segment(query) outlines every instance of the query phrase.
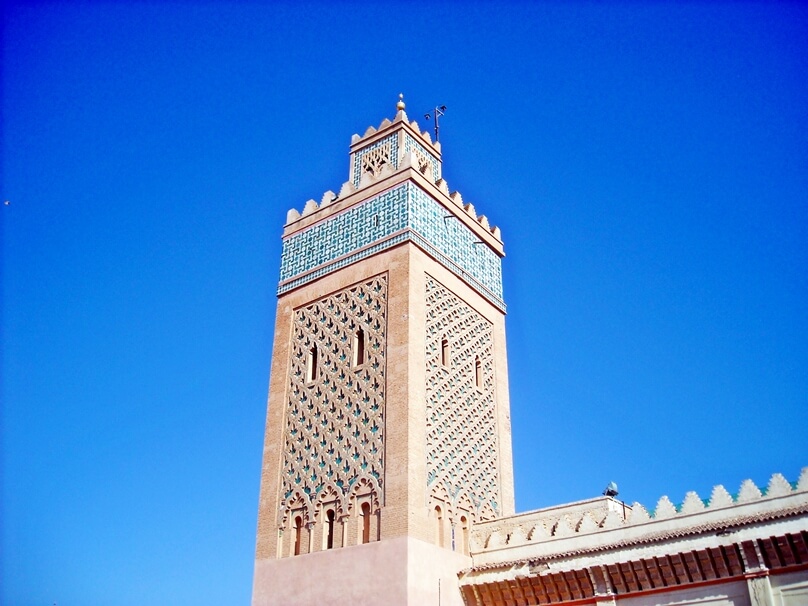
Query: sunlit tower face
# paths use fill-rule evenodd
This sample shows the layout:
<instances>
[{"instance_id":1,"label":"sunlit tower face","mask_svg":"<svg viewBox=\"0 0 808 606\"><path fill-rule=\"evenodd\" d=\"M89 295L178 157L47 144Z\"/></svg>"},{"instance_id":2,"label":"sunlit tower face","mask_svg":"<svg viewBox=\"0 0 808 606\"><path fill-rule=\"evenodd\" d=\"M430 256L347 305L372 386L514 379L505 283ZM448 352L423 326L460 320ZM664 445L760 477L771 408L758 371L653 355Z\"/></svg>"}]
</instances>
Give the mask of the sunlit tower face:
<instances>
[{"instance_id":1,"label":"sunlit tower face","mask_svg":"<svg viewBox=\"0 0 808 606\"><path fill-rule=\"evenodd\" d=\"M431 577L456 568L468 554L469 531L474 523L513 513L513 488L501 272L502 242L498 228L494 228L442 180L441 146L408 120L401 101L395 118L352 138L348 179L337 195L327 191L319 204L310 199L301 212L290 210L284 234L261 485L254 604L284 603L268 584L271 575L291 574L301 586L315 582L304 567L308 556L318 555L318 567L355 569L367 558L390 558L399 562L366 590L402 591L408 596L424 595ZM417 581L410 561L414 552L433 569Z\"/></svg>"}]
</instances>

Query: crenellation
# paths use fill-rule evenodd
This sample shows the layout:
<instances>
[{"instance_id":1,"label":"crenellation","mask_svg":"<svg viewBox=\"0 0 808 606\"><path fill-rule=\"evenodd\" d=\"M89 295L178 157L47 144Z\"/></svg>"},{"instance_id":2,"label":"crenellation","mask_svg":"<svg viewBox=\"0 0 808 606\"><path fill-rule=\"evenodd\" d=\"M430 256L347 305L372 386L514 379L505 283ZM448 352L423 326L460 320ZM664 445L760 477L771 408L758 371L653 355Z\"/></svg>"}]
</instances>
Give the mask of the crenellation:
<instances>
[{"instance_id":1,"label":"crenellation","mask_svg":"<svg viewBox=\"0 0 808 606\"><path fill-rule=\"evenodd\" d=\"M610 509L601 523L600 528L608 530L619 527L627 523L623 516L615 510Z\"/></svg>"},{"instance_id":2,"label":"crenellation","mask_svg":"<svg viewBox=\"0 0 808 606\"><path fill-rule=\"evenodd\" d=\"M418 170L418 160L415 154L415 150L402 150L399 160L399 170L403 170L411 168Z\"/></svg>"},{"instance_id":3,"label":"crenellation","mask_svg":"<svg viewBox=\"0 0 808 606\"><path fill-rule=\"evenodd\" d=\"M485 542L484 542L487 537L488 536L484 537L483 534L473 530L470 534L469 543L469 550L473 553L483 551L485 548Z\"/></svg>"},{"instance_id":4,"label":"crenellation","mask_svg":"<svg viewBox=\"0 0 808 606\"><path fill-rule=\"evenodd\" d=\"M575 530L579 533L585 533L592 532L599 529L600 525L595 519L591 512L585 512L580 520L577 525Z\"/></svg>"},{"instance_id":5,"label":"crenellation","mask_svg":"<svg viewBox=\"0 0 808 606\"><path fill-rule=\"evenodd\" d=\"M318 210L318 206L317 202L313 199L309 199L304 206L302 214L303 218L304 217L313 213Z\"/></svg>"},{"instance_id":6,"label":"crenellation","mask_svg":"<svg viewBox=\"0 0 808 606\"><path fill-rule=\"evenodd\" d=\"M640 503L634 502L631 507L631 514L628 518L627 522L631 524L641 524L649 521L652 519L650 514L646 507Z\"/></svg>"},{"instance_id":7,"label":"crenellation","mask_svg":"<svg viewBox=\"0 0 808 606\"><path fill-rule=\"evenodd\" d=\"M372 173L368 171L363 171L360 176L359 181L356 187L358 191L359 190L365 189L376 181L376 176Z\"/></svg>"},{"instance_id":8,"label":"crenellation","mask_svg":"<svg viewBox=\"0 0 808 606\"><path fill-rule=\"evenodd\" d=\"M742 482L735 502L742 503L761 499L763 496L760 490L751 479L747 479Z\"/></svg>"},{"instance_id":9,"label":"crenellation","mask_svg":"<svg viewBox=\"0 0 808 606\"><path fill-rule=\"evenodd\" d=\"M695 491L689 491L678 509L666 495L660 498L652 516L642 504L634 502L630 507L607 497L518 515L475 524L472 533L472 553L482 553L492 549L494 544L499 548L516 545L510 537L516 537L518 544L523 536L527 537L523 544L528 545L550 540L569 538L592 533L607 532L619 528L635 528L650 532L656 527L668 528L672 524L699 527L700 516L710 515L719 520L733 515L739 505L755 506L757 502L771 502L773 508L779 499L796 497L801 491L798 481L793 486L778 472L771 477L767 491L764 495L751 480L744 480L735 501L721 484L714 487L709 501L702 500ZM507 538L500 545L494 535ZM807 476L806 467L800 474L801 479Z\"/></svg>"},{"instance_id":10,"label":"crenellation","mask_svg":"<svg viewBox=\"0 0 808 606\"><path fill-rule=\"evenodd\" d=\"M708 502L708 507L712 509L730 506L734 503L732 496L723 485L716 485L713 489L711 496Z\"/></svg>"},{"instance_id":11,"label":"crenellation","mask_svg":"<svg viewBox=\"0 0 808 606\"><path fill-rule=\"evenodd\" d=\"M795 491L800 492L808 492L808 466L802 469L796 485Z\"/></svg>"},{"instance_id":12,"label":"crenellation","mask_svg":"<svg viewBox=\"0 0 808 606\"><path fill-rule=\"evenodd\" d=\"M572 522L569 515L562 515L556 524L553 529L553 537L564 537L573 535L576 532L575 527Z\"/></svg>"},{"instance_id":13,"label":"crenellation","mask_svg":"<svg viewBox=\"0 0 808 606\"><path fill-rule=\"evenodd\" d=\"M538 521L538 522L532 525L529 533L528 537L530 541L538 541L549 538L553 535L551 533L542 521Z\"/></svg>"},{"instance_id":14,"label":"crenellation","mask_svg":"<svg viewBox=\"0 0 808 606\"><path fill-rule=\"evenodd\" d=\"M432 141L431 135L429 130L422 130L416 120L409 121L406 113L402 110L398 110L392 122L388 118L384 118L378 127L368 126L363 135L354 134L351 138L351 147L353 148L365 140L373 137L392 126L401 123L410 129L420 143L425 143L434 152L440 157L441 147L438 141Z\"/></svg>"},{"instance_id":15,"label":"crenellation","mask_svg":"<svg viewBox=\"0 0 808 606\"><path fill-rule=\"evenodd\" d=\"M327 190L327 191L323 193L320 204L320 209L328 205L337 200L338 196L331 190Z\"/></svg>"},{"instance_id":16,"label":"crenellation","mask_svg":"<svg viewBox=\"0 0 808 606\"><path fill-rule=\"evenodd\" d=\"M791 485L781 473L774 473L770 479L765 493L766 497L772 497L783 496L791 493L793 489Z\"/></svg>"},{"instance_id":17,"label":"crenellation","mask_svg":"<svg viewBox=\"0 0 808 606\"><path fill-rule=\"evenodd\" d=\"M526 544L528 541L528 534L522 526L517 526L511 533L508 539L508 545L513 545L513 546Z\"/></svg>"},{"instance_id":18,"label":"crenellation","mask_svg":"<svg viewBox=\"0 0 808 606\"><path fill-rule=\"evenodd\" d=\"M691 491L687 493L680 509L680 513L685 514L696 513L705 509L705 504L695 491Z\"/></svg>"},{"instance_id":19,"label":"crenellation","mask_svg":"<svg viewBox=\"0 0 808 606\"><path fill-rule=\"evenodd\" d=\"M354 187L353 183L349 180L349 181L344 182L340 189L338 196L341 199L346 197L358 190Z\"/></svg>"},{"instance_id":20,"label":"crenellation","mask_svg":"<svg viewBox=\"0 0 808 606\"><path fill-rule=\"evenodd\" d=\"M494 530L496 531L492 532L485 543L485 547L488 549L495 549L504 546L506 543L506 537L498 530Z\"/></svg>"}]
</instances>

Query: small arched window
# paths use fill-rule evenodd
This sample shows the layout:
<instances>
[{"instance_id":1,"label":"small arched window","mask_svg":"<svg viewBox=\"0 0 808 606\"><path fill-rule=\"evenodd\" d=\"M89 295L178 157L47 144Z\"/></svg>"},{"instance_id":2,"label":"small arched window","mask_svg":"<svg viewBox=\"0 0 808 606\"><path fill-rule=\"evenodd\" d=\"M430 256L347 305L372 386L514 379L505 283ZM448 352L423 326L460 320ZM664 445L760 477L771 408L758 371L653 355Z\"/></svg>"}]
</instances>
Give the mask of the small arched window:
<instances>
[{"instance_id":1,"label":"small arched window","mask_svg":"<svg viewBox=\"0 0 808 606\"><path fill-rule=\"evenodd\" d=\"M303 521L301 516L296 516L294 522L294 549L293 553L295 556L300 555L301 549L301 545L302 531Z\"/></svg>"},{"instance_id":2,"label":"small arched window","mask_svg":"<svg viewBox=\"0 0 808 606\"><path fill-rule=\"evenodd\" d=\"M307 357L307 382L312 382L317 379L317 372L318 354L316 345L309 350Z\"/></svg>"},{"instance_id":3,"label":"small arched window","mask_svg":"<svg viewBox=\"0 0 808 606\"><path fill-rule=\"evenodd\" d=\"M326 540L326 549L332 549L334 541L335 519L335 513L333 509L328 509L326 516L326 533L327 531Z\"/></svg>"},{"instance_id":4,"label":"small arched window","mask_svg":"<svg viewBox=\"0 0 808 606\"><path fill-rule=\"evenodd\" d=\"M449 344L448 340L445 336L441 341L441 364L444 366L449 366Z\"/></svg>"},{"instance_id":5,"label":"small arched window","mask_svg":"<svg viewBox=\"0 0 808 606\"><path fill-rule=\"evenodd\" d=\"M370 542L370 519L371 517L370 504L366 502L361 505L362 525L362 543L365 544Z\"/></svg>"},{"instance_id":6,"label":"small arched window","mask_svg":"<svg viewBox=\"0 0 808 606\"><path fill-rule=\"evenodd\" d=\"M481 362L479 356L475 356L475 384L478 389L482 389L483 383Z\"/></svg>"},{"instance_id":7,"label":"small arched window","mask_svg":"<svg viewBox=\"0 0 808 606\"><path fill-rule=\"evenodd\" d=\"M360 328L355 332L353 337L352 358L352 366L355 367L365 363L365 332Z\"/></svg>"},{"instance_id":8,"label":"small arched window","mask_svg":"<svg viewBox=\"0 0 808 606\"><path fill-rule=\"evenodd\" d=\"M436 528L436 542L440 547L444 547L444 523L443 514L440 506L435 506Z\"/></svg>"},{"instance_id":9,"label":"small arched window","mask_svg":"<svg viewBox=\"0 0 808 606\"><path fill-rule=\"evenodd\" d=\"M461 516L460 521L460 549L461 553L468 555L469 551L469 527L468 520L465 516Z\"/></svg>"}]
</instances>

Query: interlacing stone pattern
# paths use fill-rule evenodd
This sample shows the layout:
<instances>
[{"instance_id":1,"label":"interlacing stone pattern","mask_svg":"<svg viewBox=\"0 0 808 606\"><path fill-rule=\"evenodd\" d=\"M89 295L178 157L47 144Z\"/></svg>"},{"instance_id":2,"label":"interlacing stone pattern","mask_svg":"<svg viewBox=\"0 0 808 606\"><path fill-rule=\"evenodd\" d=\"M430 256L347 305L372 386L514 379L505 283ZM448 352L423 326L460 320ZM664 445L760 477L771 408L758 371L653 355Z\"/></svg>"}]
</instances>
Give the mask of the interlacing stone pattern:
<instances>
[{"instance_id":1,"label":"interlacing stone pattern","mask_svg":"<svg viewBox=\"0 0 808 606\"><path fill-rule=\"evenodd\" d=\"M405 152L414 151L417 159L417 167L420 172L424 173L429 165L432 167L434 181L438 181L441 177L441 163L419 143L410 135L406 135L404 141L404 146Z\"/></svg>"},{"instance_id":2,"label":"interlacing stone pattern","mask_svg":"<svg viewBox=\"0 0 808 606\"><path fill-rule=\"evenodd\" d=\"M321 502L336 502L337 516L348 515L354 493L373 494L374 508L383 501L386 321L387 309L387 275L382 275L331 295L295 311L286 410L281 502L279 525L284 527L289 510L302 510L306 520L314 522ZM363 338L363 359L356 359L357 334Z\"/></svg>"},{"instance_id":3,"label":"interlacing stone pattern","mask_svg":"<svg viewBox=\"0 0 808 606\"><path fill-rule=\"evenodd\" d=\"M398 139L396 135L391 135L359 151L354 155L353 178L353 185L358 188L362 173L371 172L375 177L385 165L390 165L393 169L397 168L398 162Z\"/></svg>"},{"instance_id":4,"label":"interlacing stone pattern","mask_svg":"<svg viewBox=\"0 0 808 606\"><path fill-rule=\"evenodd\" d=\"M466 511L474 522L492 519L499 516L500 487L496 418L495 413L492 324L435 279L426 275L426 344L427 480L431 507L438 505L456 520ZM448 353L447 364L442 363ZM479 387L477 364L479 359Z\"/></svg>"}]
</instances>

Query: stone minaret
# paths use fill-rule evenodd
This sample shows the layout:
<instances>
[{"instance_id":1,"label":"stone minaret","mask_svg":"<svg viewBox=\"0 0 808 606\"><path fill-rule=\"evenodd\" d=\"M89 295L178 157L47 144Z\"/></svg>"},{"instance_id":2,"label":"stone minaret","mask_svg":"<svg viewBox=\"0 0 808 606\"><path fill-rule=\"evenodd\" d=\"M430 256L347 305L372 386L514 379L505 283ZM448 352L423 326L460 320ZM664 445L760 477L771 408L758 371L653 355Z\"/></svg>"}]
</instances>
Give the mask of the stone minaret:
<instances>
[{"instance_id":1,"label":"stone minaret","mask_svg":"<svg viewBox=\"0 0 808 606\"><path fill-rule=\"evenodd\" d=\"M456 572L469 566L468 539L473 523L514 514L512 459L501 268L503 246L500 233L441 178L441 147L405 115L403 101L398 101L396 117L351 138L349 178L338 194L326 191L319 205L311 199L300 212L290 210L284 232L261 483L253 604L461 604Z\"/></svg>"}]
</instances>

